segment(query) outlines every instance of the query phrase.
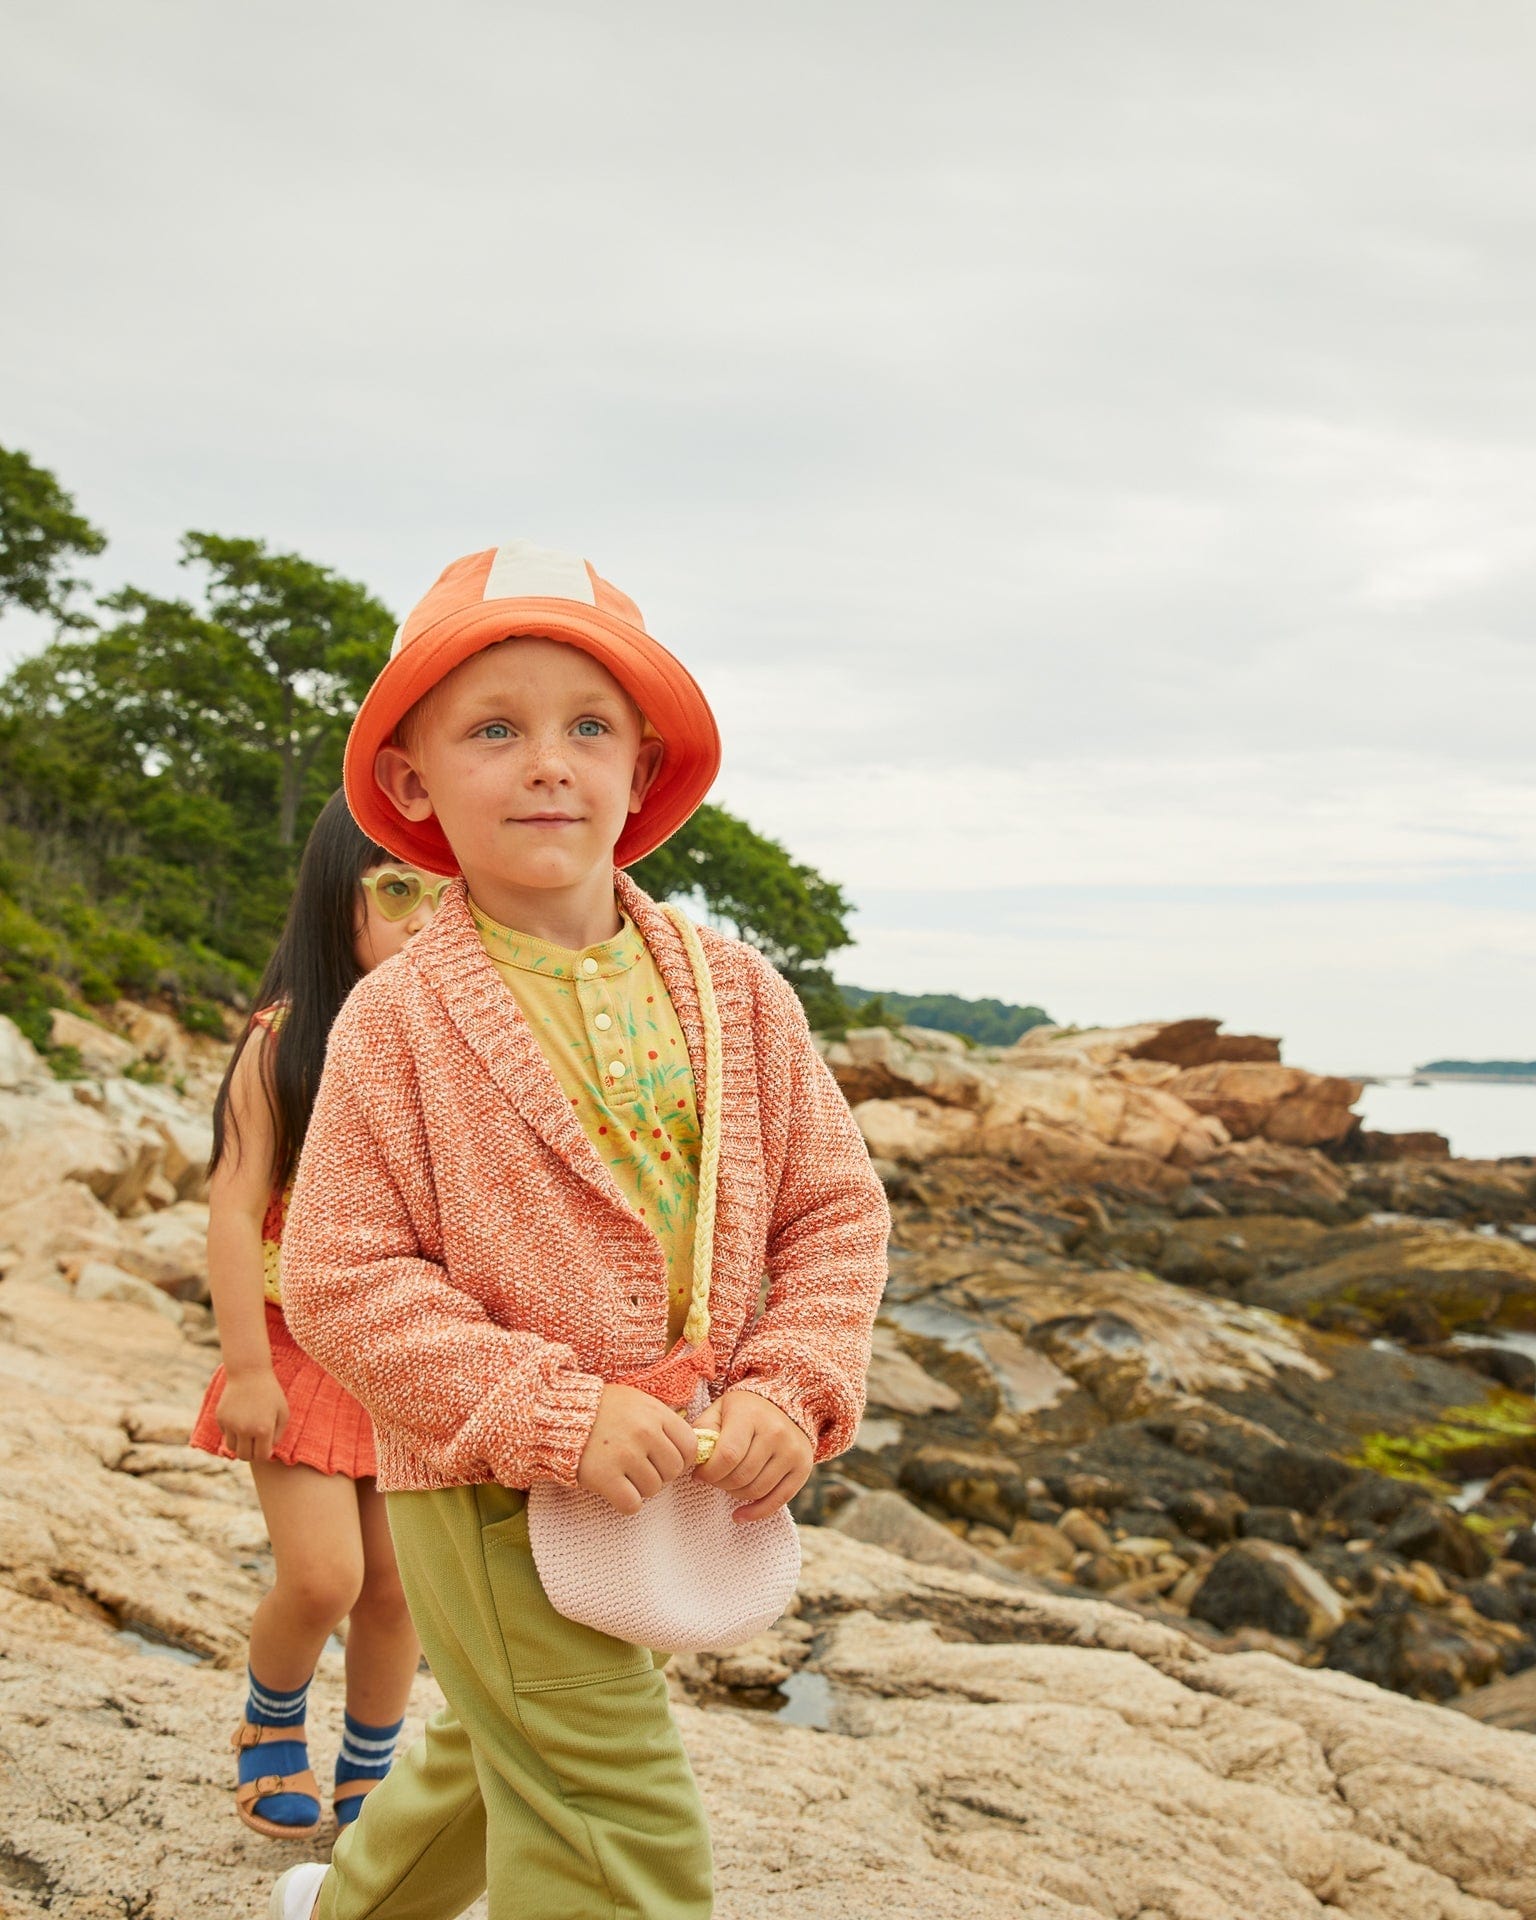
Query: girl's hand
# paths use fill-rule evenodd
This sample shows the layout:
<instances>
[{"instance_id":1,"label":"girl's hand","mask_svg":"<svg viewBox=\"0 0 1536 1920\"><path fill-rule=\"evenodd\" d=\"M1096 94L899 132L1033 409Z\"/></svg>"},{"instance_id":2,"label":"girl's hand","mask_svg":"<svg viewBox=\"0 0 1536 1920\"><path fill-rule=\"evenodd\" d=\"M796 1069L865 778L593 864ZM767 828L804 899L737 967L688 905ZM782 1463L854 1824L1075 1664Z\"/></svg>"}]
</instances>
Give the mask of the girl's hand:
<instances>
[{"instance_id":1,"label":"girl's hand","mask_svg":"<svg viewBox=\"0 0 1536 1920\"><path fill-rule=\"evenodd\" d=\"M724 1393L695 1423L697 1430L717 1429L720 1436L711 1460L696 1469L698 1479L740 1496L747 1504L738 1507L733 1517L741 1523L764 1519L784 1506L805 1485L814 1464L814 1443L792 1419L760 1395L744 1390Z\"/></svg>"},{"instance_id":2,"label":"girl's hand","mask_svg":"<svg viewBox=\"0 0 1536 1920\"><path fill-rule=\"evenodd\" d=\"M695 1457L694 1433L688 1422L649 1393L623 1384L609 1383L604 1388L596 1417L578 1465L577 1485L598 1495L621 1514L637 1513L645 1501L691 1468Z\"/></svg>"},{"instance_id":3,"label":"girl's hand","mask_svg":"<svg viewBox=\"0 0 1536 1920\"><path fill-rule=\"evenodd\" d=\"M225 1442L239 1460L265 1462L289 1421L289 1405L273 1370L228 1376L214 1415Z\"/></svg>"}]
</instances>

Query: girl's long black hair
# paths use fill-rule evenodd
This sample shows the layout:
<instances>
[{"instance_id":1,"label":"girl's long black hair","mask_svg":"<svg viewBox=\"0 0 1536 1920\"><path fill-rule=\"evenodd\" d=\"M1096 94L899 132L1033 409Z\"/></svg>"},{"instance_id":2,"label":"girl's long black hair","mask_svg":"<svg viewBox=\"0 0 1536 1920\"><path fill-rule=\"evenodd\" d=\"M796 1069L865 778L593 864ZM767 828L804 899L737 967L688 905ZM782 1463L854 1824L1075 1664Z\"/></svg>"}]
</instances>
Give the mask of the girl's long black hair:
<instances>
[{"instance_id":1,"label":"girl's long black hair","mask_svg":"<svg viewBox=\"0 0 1536 1920\"><path fill-rule=\"evenodd\" d=\"M363 975L354 951L361 911L358 881L369 868L393 859L393 855L361 833L338 790L323 807L306 842L283 931L257 988L250 1013L280 1006L285 1010L279 1035L262 1050L262 1080L274 1124L273 1185L285 1187L297 1164L317 1092L330 1029L351 989ZM210 1174L230 1148L239 1153L238 1125L228 1103L235 1069L256 1028L249 1020L229 1062L214 1108Z\"/></svg>"}]
</instances>

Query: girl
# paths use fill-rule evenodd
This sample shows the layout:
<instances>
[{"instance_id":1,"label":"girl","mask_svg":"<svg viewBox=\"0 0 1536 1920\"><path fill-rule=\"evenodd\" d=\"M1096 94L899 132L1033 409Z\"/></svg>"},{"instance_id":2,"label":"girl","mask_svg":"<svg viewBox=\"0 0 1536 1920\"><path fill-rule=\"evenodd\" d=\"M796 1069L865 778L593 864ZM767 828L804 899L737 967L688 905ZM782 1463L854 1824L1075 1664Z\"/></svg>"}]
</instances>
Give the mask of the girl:
<instances>
[{"instance_id":1,"label":"girl","mask_svg":"<svg viewBox=\"0 0 1536 1920\"><path fill-rule=\"evenodd\" d=\"M223 1362L211 1380L191 1440L201 1450L249 1462L273 1547L276 1579L252 1619L247 1708L231 1742L238 1755L236 1810L243 1823L270 1838L305 1838L320 1826L320 1793L308 1760L304 1720L307 1690L319 1653L340 1621L347 1616L345 1733L334 1776L333 1806L338 1825L348 1825L390 1764L420 1650L399 1583L376 1472L373 1427L362 1407L296 1345L281 1307L279 1253L288 1196L316 1094L330 1026L354 984L427 925L448 882L399 862L358 830L339 791L324 807L306 844L285 928L257 991L254 1014L232 1058L216 1101L210 1190L209 1273Z\"/></svg>"}]
</instances>

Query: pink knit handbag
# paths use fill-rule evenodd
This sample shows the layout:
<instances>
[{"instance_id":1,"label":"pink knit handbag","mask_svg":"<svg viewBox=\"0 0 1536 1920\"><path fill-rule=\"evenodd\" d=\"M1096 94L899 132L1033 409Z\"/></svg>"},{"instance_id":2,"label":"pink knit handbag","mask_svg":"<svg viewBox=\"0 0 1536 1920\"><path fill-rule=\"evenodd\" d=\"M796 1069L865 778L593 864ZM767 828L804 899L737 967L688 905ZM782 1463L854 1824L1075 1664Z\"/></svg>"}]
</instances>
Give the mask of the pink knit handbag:
<instances>
[{"instance_id":1,"label":"pink knit handbag","mask_svg":"<svg viewBox=\"0 0 1536 1920\"><path fill-rule=\"evenodd\" d=\"M529 1490L527 1506L530 1542L540 1580L552 1605L560 1614L630 1643L661 1652L728 1649L754 1637L777 1620L793 1595L800 1569L799 1536L787 1507L761 1521L736 1523L737 1497L687 1474L662 1489L632 1515L621 1515L596 1495L575 1487L540 1483ZM694 1254L694 1288L682 1341L694 1351L706 1348L720 1140L722 1034L707 962L694 924L670 906L665 909L683 939L698 991L704 1028L706 1081ZM700 1378L687 1417L696 1418L710 1402Z\"/></svg>"}]
</instances>

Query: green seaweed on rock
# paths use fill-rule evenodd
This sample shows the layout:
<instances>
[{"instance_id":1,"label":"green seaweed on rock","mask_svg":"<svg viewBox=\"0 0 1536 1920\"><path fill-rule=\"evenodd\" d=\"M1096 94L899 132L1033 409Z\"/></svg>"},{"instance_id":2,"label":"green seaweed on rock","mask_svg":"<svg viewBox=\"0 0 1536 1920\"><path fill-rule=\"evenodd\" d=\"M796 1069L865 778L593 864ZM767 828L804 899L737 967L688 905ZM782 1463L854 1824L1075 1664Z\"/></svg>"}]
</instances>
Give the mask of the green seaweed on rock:
<instances>
[{"instance_id":1,"label":"green seaweed on rock","mask_svg":"<svg viewBox=\"0 0 1536 1920\"><path fill-rule=\"evenodd\" d=\"M1452 1493L1459 1482L1514 1464L1536 1464L1536 1399L1500 1388L1479 1403L1447 1408L1438 1420L1404 1434L1377 1432L1363 1437L1348 1463L1397 1479L1423 1484L1442 1494Z\"/></svg>"}]
</instances>

